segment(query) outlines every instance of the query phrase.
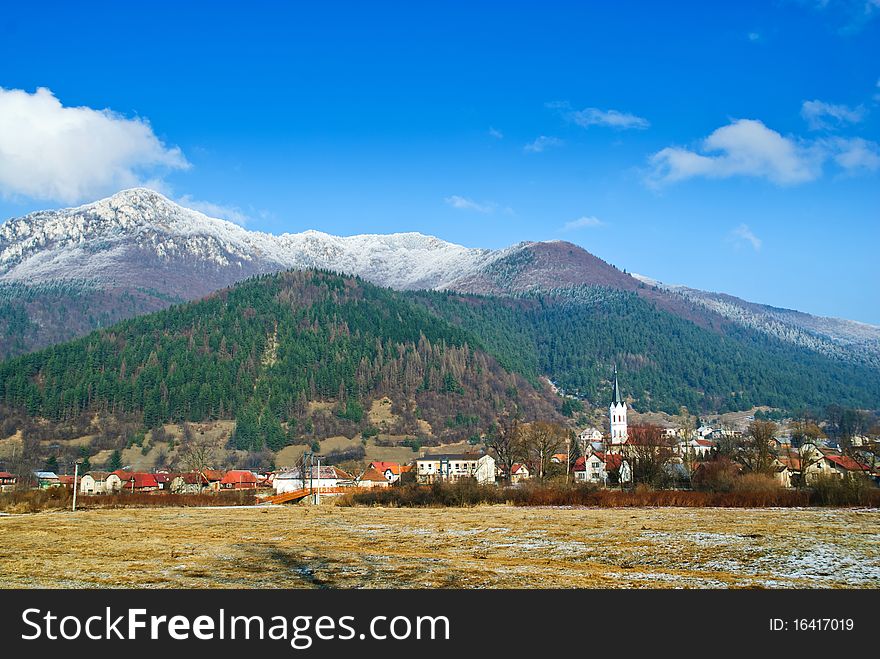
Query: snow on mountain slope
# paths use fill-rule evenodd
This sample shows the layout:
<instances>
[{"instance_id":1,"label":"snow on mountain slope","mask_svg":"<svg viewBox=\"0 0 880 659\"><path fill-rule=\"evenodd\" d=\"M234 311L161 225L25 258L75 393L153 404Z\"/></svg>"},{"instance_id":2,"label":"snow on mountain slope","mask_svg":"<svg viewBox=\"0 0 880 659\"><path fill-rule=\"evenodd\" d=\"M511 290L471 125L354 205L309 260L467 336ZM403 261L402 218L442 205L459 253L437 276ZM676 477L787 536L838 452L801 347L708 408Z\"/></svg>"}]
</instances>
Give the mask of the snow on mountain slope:
<instances>
[{"instance_id":1,"label":"snow on mountain slope","mask_svg":"<svg viewBox=\"0 0 880 659\"><path fill-rule=\"evenodd\" d=\"M488 250L467 248L417 233L339 237L315 231L276 236L255 231L181 207L156 192L138 187L78 208L36 212L0 225L0 280L35 283L63 279L78 279L117 284L145 284L158 267L166 280L175 274L187 281L180 293L203 293L251 275L291 268L319 268L359 275L375 283L396 288L441 288L494 260L499 253ZM193 290L193 279L202 281Z\"/></svg>"},{"instance_id":2,"label":"snow on mountain slope","mask_svg":"<svg viewBox=\"0 0 880 659\"><path fill-rule=\"evenodd\" d=\"M650 286L660 288L722 316L740 325L751 328L791 343L831 356L849 361L876 366L880 366L880 327L851 320L815 316L802 312L749 302L727 294L708 292L679 285L666 284L642 275L632 274L635 278Z\"/></svg>"},{"instance_id":3,"label":"snow on mountain slope","mask_svg":"<svg viewBox=\"0 0 880 659\"><path fill-rule=\"evenodd\" d=\"M0 224L0 355L31 349L73 336L123 317L137 315L176 301L198 298L251 276L287 269L316 268L357 275L375 284L398 289L449 289L468 293L506 295L532 291L597 286L632 292L667 311L718 332L726 324L749 327L792 343L853 362L880 365L880 328L850 321L815 317L808 314L754 304L730 296L663 284L639 275L631 276L577 246L563 241L523 242L501 250L468 248L418 233L369 234L340 237L312 230L301 233L276 235L258 232L182 207L150 189L135 188L77 208L35 212ZM57 292L75 284L89 289L63 307L68 319L61 328L45 326L65 297Z\"/></svg>"}]
</instances>

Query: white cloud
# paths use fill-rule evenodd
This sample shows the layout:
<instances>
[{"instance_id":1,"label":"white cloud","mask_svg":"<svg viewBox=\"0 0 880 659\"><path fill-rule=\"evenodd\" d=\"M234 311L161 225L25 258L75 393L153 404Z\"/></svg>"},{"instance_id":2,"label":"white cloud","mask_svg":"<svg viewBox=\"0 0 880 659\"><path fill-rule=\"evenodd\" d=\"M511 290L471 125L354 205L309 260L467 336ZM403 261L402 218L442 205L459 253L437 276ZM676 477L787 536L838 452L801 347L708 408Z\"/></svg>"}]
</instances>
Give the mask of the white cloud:
<instances>
[{"instance_id":1,"label":"white cloud","mask_svg":"<svg viewBox=\"0 0 880 659\"><path fill-rule=\"evenodd\" d=\"M494 212L498 205L492 202L480 203L464 197L455 195L444 198L445 203L456 209L474 211L486 214Z\"/></svg>"},{"instance_id":2,"label":"white cloud","mask_svg":"<svg viewBox=\"0 0 880 659\"><path fill-rule=\"evenodd\" d=\"M763 242L756 236L746 224L741 224L731 232L730 237L738 247L739 246L745 243L749 243L756 252L760 250Z\"/></svg>"},{"instance_id":3,"label":"white cloud","mask_svg":"<svg viewBox=\"0 0 880 659\"><path fill-rule=\"evenodd\" d=\"M852 109L845 105L832 104L817 100L803 101L801 112L802 117L806 120L811 130L828 129L842 125L859 123L864 119L866 112L862 105Z\"/></svg>"},{"instance_id":4,"label":"white cloud","mask_svg":"<svg viewBox=\"0 0 880 659\"><path fill-rule=\"evenodd\" d=\"M537 153L542 152L549 148L554 147L562 146L563 142L561 139L554 137L541 135L532 142L523 147L524 151L531 153Z\"/></svg>"},{"instance_id":5,"label":"white cloud","mask_svg":"<svg viewBox=\"0 0 880 659\"><path fill-rule=\"evenodd\" d=\"M502 132L490 126L489 130L488 132L490 136L496 139L503 139L504 136Z\"/></svg>"},{"instance_id":6,"label":"white cloud","mask_svg":"<svg viewBox=\"0 0 880 659\"><path fill-rule=\"evenodd\" d=\"M595 228L605 225L602 221L593 216L584 216L575 220L569 221L562 227L561 231L570 231L585 228Z\"/></svg>"},{"instance_id":7,"label":"white cloud","mask_svg":"<svg viewBox=\"0 0 880 659\"><path fill-rule=\"evenodd\" d=\"M843 35L852 35L858 33L880 14L880 0L818 0L810 4L819 10L830 10L830 20L839 25L837 32Z\"/></svg>"},{"instance_id":8,"label":"white cloud","mask_svg":"<svg viewBox=\"0 0 880 659\"><path fill-rule=\"evenodd\" d=\"M734 120L733 122L716 130L701 143L699 151L677 147L666 147L649 158L650 170L644 180L648 185L655 188L696 177L719 179L737 176L765 178L778 185L791 185L817 180L822 174L824 165L830 161L848 174L880 171L880 144L861 138L824 137L813 141L783 136L757 120Z\"/></svg>"},{"instance_id":9,"label":"white cloud","mask_svg":"<svg viewBox=\"0 0 880 659\"><path fill-rule=\"evenodd\" d=\"M649 158L652 169L646 180L649 184L655 187L695 177L718 178L728 178L734 176L746 176L766 178L777 184L784 185L795 184L813 180L821 174L822 153L815 149L810 149L789 138L785 137L756 120L742 119L717 129L702 142L701 149L704 153L677 147L666 147Z\"/></svg>"},{"instance_id":10,"label":"white cloud","mask_svg":"<svg viewBox=\"0 0 880 659\"><path fill-rule=\"evenodd\" d=\"M94 198L126 188L140 185L161 186L161 173L174 169L185 169L190 166L179 148L166 146L155 134L147 121L137 117L129 119L108 109L98 110L87 107L65 107L47 88L39 88L32 94L22 90L11 90L0 87L0 194L73 203Z\"/></svg>"},{"instance_id":11,"label":"white cloud","mask_svg":"<svg viewBox=\"0 0 880 659\"><path fill-rule=\"evenodd\" d=\"M843 169L848 173L871 172L880 170L880 146L876 143L860 138L835 138L830 140L826 140L821 143L830 157Z\"/></svg>"},{"instance_id":12,"label":"white cloud","mask_svg":"<svg viewBox=\"0 0 880 659\"><path fill-rule=\"evenodd\" d=\"M577 124L583 127L588 127L594 125L610 127L618 130L633 129L646 129L651 125L646 119L632 114L613 110L604 111L597 108L587 108L583 110L577 111L571 113L571 119Z\"/></svg>"},{"instance_id":13,"label":"white cloud","mask_svg":"<svg viewBox=\"0 0 880 659\"><path fill-rule=\"evenodd\" d=\"M191 195L183 195L176 201L186 207L200 212L211 217L227 220L243 226L252 219L239 208L235 206L228 206L194 199Z\"/></svg>"}]
</instances>

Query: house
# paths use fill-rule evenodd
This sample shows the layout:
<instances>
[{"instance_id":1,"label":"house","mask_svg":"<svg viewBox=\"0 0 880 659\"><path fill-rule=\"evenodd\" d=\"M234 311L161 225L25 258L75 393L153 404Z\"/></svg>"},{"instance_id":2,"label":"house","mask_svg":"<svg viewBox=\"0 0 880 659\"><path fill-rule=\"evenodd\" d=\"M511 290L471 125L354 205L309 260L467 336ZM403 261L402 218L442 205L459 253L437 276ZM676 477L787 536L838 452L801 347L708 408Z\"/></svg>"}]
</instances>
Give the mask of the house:
<instances>
[{"instance_id":1,"label":"house","mask_svg":"<svg viewBox=\"0 0 880 659\"><path fill-rule=\"evenodd\" d=\"M174 493L183 494L198 494L211 489L211 483L202 472L187 472L174 475L171 475L171 479L167 489Z\"/></svg>"},{"instance_id":2,"label":"house","mask_svg":"<svg viewBox=\"0 0 880 659\"><path fill-rule=\"evenodd\" d=\"M608 473L619 471L622 463L624 462L623 457L620 453L606 453L597 451L592 453L588 456L578 458L575 463L574 468L574 478L576 482L597 483L607 483Z\"/></svg>"},{"instance_id":3,"label":"house","mask_svg":"<svg viewBox=\"0 0 880 659\"><path fill-rule=\"evenodd\" d=\"M517 483L531 478L531 474L527 465L523 463L516 463L512 465L510 477L510 483Z\"/></svg>"},{"instance_id":4,"label":"house","mask_svg":"<svg viewBox=\"0 0 880 659\"><path fill-rule=\"evenodd\" d=\"M782 487L794 487L798 485L801 477L802 463L801 457L796 454L787 454L783 453L775 458L773 464L773 476Z\"/></svg>"},{"instance_id":5,"label":"house","mask_svg":"<svg viewBox=\"0 0 880 659\"><path fill-rule=\"evenodd\" d=\"M175 474L167 474L168 480L163 489L166 489L176 493L191 494L206 492L218 492L221 487L221 482L224 477L224 473L217 470L205 469L198 471L194 471Z\"/></svg>"},{"instance_id":6,"label":"house","mask_svg":"<svg viewBox=\"0 0 880 659\"><path fill-rule=\"evenodd\" d=\"M75 477L72 475L61 475L57 477L59 480L59 485L72 490L74 486L74 481Z\"/></svg>"},{"instance_id":7,"label":"house","mask_svg":"<svg viewBox=\"0 0 880 659\"><path fill-rule=\"evenodd\" d=\"M232 490L256 489L257 483L257 477L253 472L246 470L229 470L220 481L220 488L224 490L234 489Z\"/></svg>"},{"instance_id":8,"label":"house","mask_svg":"<svg viewBox=\"0 0 880 659\"><path fill-rule=\"evenodd\" d=\"M772 476L777 483L782 487L787 488L791 488L793 484L793 473L789 466L777 460L774 463Z\"/></svg>"},{"instance_id":9,"label":"house","mask_svg":"<svg viewBox=\"0 0 880 659\"><path fill-rule=\"evenodd\" d=\"M386 476L386 475L380 472L371 464L361 475L357 480L357 486L367 488L380 487L390 487L391 483Z\"/></svg>"},{"instance_id":10,"label":"house","mask_svg":"<svg viewBox=\"0 0 880 659\"><path fill-rule=\"evenodd\" d=\"M221 487L221 482L224 476L222 471L211 469L204 469L199 471L206 480L208 484L208 489L215 492L219 491Z\"/></svg>"},{"instance_id":11,"label":"house","mask_svg":"<svg viewBox=\"0 0 880 659\"><path fill-rule=\"evenodd\" d=\"M0 492L10 491L14 489L17 481L17 477L9 472L4 471L0 471Z\"/></svg>"},{"instance_id":12,"label":"house","mask_svg":"<svg viewBox=\"0 0 880 659\"><path fill-rule=\"evenodd\" d=\"M713 430L713 431L709 437L713 439L722 439L726 438L730 439L735 438L740 438L744 435L742 431L722 426L721 428Z\"/></svg>"},{"instance_id":13,"label":"house","mask_svg":"<svg viewBox=\"0 0 880 659\"><path fill-rule=\"evenodd\" d=\"M160 488L153 474L142 472L130 472L125 475L125 478L121 478L122 491L127 492L143 492L156 491Z\"/></svg>"},{"instance_id":14,"label":"house","mask_svg":"<svg viewBox=\"0 0 880 659\"><path fill-rule=\"evenodd\" d=\"M54 472L48 471L35 471L34 474L37 480L38 486L41 489L57 486L60 484L58 476Z\"/></svg>"},{"instance_id":15,"label":"house","mask_svg":"<svg viewBox=\"0 0 880 659\"><path fill-rule=\"evenodd\" d=\"M820 449L821 457L805 469L805 477L807 485L821 477L834 477L838 478L853 477L859 474L869 474L870 468L848 456L826 449Z\"/></svg>"},{"instance_id":16,"label":"house","mask_svg":"<svg viewBox=\"0 0 880 659\"><path fill-rule=\"evenodd\" d=\"M603 437L601 430L594 427L587 427L578 434L578 441L582 444L602 441Z\"/></svg>"},{"instance_id":17,"label":"house","mask_svg":"<svg viewBox=\"0 0 880 659\"><path fill-rule=\"evenodd\" d=\"M154 473L154 477L160 490L166 490L170 488L170 484L172 479L172 475L166 471Z\"/></svg>"},{"instance_id":18,"label":"house","mask_svg":"<svg viewBox=\"0 0 880 659\"><path fill-rule=\"evenodd\" d=\"M475 478L479 484L496 483L496 467L494 458L485 454L435 454L422 456L416 460L417 478L419 483L431 483L437 481L455 482L464 478Z\"/></svg>"},{"instance_id":19,"label":"house","mask_svg":"<svg viewBox=\"0 0 880 659\"><path fill-rule=\"evenodd\" d=\"M551 463L558 464L566 464L569 458L568 454L564 453L558 453L552 455L550 459Z\"/></svg>"},{"instance_id":20,"label":"house","mask_svg":"<svg viewBox=\"0 0 880 659\"><path fill-rule=\"evenodd\" d=\"M372 461L368 467L374 469L385 477L389 483L393 483L399 481L401 474L405 472L404 468L399 463L380 461Z\"/></svg>"},{"instance_id":21,"label":"house","mask_svg":"<svg viewBox=\"0 0 880 659\"><path fill-rule=\"evenodd\" d=\"M354 485L354 478L344 471L334 466L323 466L319 467L316 465L311 467L311 471L306 471L304 480L299 469L295 469L277 473L273 482L276 495L308 488L332 488L350 486Z\"/></svg>"},{"instance_id":22,"label":"house","mask_svg":"<svg viewBox=\"0 0 880 659\"><path fill-rule=\"evenodd\" d=\"M108 472L94 471L89 471L80 478L79 491L82 494L102 494L106 492L107 478L112 475ZM119 480L115 475L114 479Z\"/></svg>"},{"instance_id":23,"label":"house","mask_svg":"<svg viewBox=\"0 0 880 659\"><path fill-rule=\"evenodd\" d=\"M690 439L683 439L678 442L676 446L676 452L683 457L687 456L701 460L706 459L716 447L715 442L711 440L698 438L692 438Z\"/></svg>"}]
</instances>

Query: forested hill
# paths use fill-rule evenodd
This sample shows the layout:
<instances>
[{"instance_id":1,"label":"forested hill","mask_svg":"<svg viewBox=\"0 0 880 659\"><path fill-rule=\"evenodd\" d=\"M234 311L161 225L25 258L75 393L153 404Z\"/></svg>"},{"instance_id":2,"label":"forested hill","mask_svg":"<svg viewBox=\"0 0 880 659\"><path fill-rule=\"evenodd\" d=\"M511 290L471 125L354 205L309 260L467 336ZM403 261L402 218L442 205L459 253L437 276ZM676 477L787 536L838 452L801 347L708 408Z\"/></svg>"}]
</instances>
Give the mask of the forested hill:
<instances>
[{"instance_id":1,"label":"forested hill","mask_svg":"<svg viewBox=\"0 0 880 659\"><path fill-rule=\"evenodd\" d=\"M316 271L293 271L257 277L201 300L123 322L80 339L0 363L0 402L57 421L88 413L135 414L148 428L166 422L236 419L236 444L241 449L277 448L329 430L312 427L316 402L333 410L331 435L371 431L365 410L380 396L394 400L398 434L427 434L451 440L488 430L499 414L518 406L527 418L557 418L560 402L538 384L540 375L549 376L565 390L604 408L608 397L608 379L613 363L619 365L623 391L639 411L729 411L767 405L791 410L832 404L880 409L880 370L842 362L748 329L718 333L662 310L633 293L589 286L503 298L424 291L399 292L373 286L360 279Z\"/></svg>"},{"instance_id":2,"label":"forested hill","mask_svg":"<svg viewBox=\"0 0 880 659\"><path fill-rule=\"evenodd\" d=\"M765 405L786 409L819 408L832 404L880 410L880 370L869 366L842 362L825 355L745 327L727 327L723 332L707 329L657 307L634 293L595 286L581 286L547 292L524 294L516 298L496 298L445 292L420 292L410 294L437 315L477 335L503 366L530 376L545 373L567 392L604 406L610 398L609 374L615 362L620 369L624 393L640 411L660 410L675 414L682 405L690 410L723 412Z\"/></svg>"},{"instance_id":3,"label":"forested hill","mask_svg":"<svg viewBox=\"0 0 880 659\"><path fill-rule=\"evenodd\" d=\"M455 418L486 430L498 414L517 405L528 418L556 416L554 397L499 366L470 332L444 322L400 293L370 285L359 279L312 271L292 271L253 279L198 301L122 322L83 338L0 363L0 387L5 403L54 420L73 418L85 412L113 414L142 413L146 427L184 420L237 419L236 445L241 449L279 448L309 431L308 405L316 401L332 402L335 413L351 433L366 429L365 406L381 395L393 398L410 433L426 421L438 436Z\"/></svg>"}]
</instances>

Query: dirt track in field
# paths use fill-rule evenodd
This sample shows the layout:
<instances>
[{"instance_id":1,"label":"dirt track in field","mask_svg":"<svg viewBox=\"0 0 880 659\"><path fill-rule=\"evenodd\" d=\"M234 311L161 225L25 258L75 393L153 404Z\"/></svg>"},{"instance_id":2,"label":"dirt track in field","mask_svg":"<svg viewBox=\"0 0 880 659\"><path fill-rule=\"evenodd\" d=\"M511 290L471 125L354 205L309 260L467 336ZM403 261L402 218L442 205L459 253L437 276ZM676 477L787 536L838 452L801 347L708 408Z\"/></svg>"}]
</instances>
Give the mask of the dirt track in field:
<instances>
[{"instance_id":1,"label":"dirt track in field","mask_svg":"<svg viewBox=\"0 0 880 659\"><path fill-rule=\"evenodd\" d=\"M266 508L94 510L0 517L0 587L104 588L108 587L393 588L645 587L650 588L785 587L880 587L880 510L802 509L553 509L489 506L466 509L391 509L301 505Z\"/></svg>"}]
</instances>

